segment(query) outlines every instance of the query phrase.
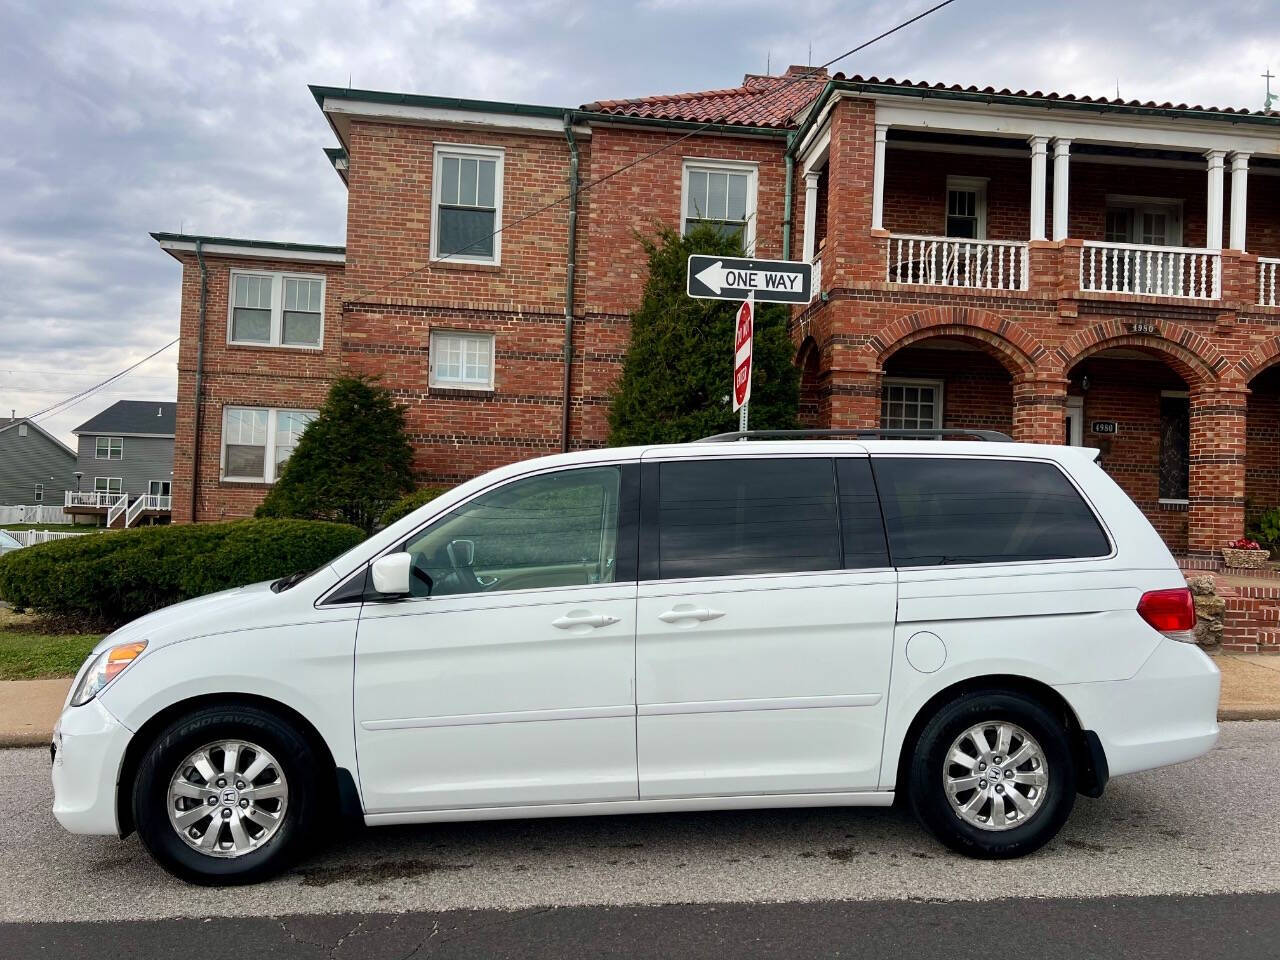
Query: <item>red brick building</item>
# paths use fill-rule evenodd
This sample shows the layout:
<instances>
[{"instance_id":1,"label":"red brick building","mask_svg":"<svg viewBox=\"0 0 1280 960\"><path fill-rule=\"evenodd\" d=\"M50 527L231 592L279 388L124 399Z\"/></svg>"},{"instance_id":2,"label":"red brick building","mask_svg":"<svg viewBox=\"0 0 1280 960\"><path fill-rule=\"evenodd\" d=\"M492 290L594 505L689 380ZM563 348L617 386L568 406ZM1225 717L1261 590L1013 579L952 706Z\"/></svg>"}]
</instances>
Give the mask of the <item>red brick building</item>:
<instances>
[{"instance_id":1,"label":"red brick building","mask_svg":"<svg viewBox=\"0 0 1280 960\"><path fill-rule=\"evenodd\" d=\"M173 514L178 521L230 518L252 512L336 373L376 373L405 405L422 480L456 481L510 460L604 443L607 403L646 276L639 234L700 219L730 224L758 257L808 259L816 266L815 299L792 318L805 422L821 426L992 427L1022 440L1096 445L1106 467L1151 517L1176 553L1206 558L1244 530L1246 513L1280 505L1280 114L806 74L794 67L783 77L750 76L733 89L558 108L316 87L312 93L342 146L327 151L349 191L346 247L324 247L166 234L153 235L184 266ZM567 201L575 171L581 190Z\"/></svg>"}]
</instances>

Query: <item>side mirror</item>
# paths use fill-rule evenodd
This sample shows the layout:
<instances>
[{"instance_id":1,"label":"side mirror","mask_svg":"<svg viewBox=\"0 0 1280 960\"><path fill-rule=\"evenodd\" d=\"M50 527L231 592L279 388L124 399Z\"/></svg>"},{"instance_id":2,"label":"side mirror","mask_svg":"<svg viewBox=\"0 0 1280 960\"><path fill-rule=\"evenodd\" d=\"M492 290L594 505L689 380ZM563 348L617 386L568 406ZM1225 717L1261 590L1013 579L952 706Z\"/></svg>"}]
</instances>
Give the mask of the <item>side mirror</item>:
<instances>
[{"instance_id":1,"label":"side mirror","mask_svg":"<svg viewBox=\"0 0 1280 960\"><path fill-rule=\"evenodd\" d=\"M451 563L454 568L469 568L474 565L475 545L474 541L469 539L458 539L449 542L446 549Z\"/></svg>"},{"instance_id":2,"label":"side mirror","mask_svg":"<svg viewBox=\"0 0 1280 960\"><path fill-rule=\"evenodd\" d=\"M378 593L386 595L408 595L410 591L410 582L412 555L407 552L399 552L383 556L374 561L371 567L373 586Z\"/></svg>"}]
</instances>

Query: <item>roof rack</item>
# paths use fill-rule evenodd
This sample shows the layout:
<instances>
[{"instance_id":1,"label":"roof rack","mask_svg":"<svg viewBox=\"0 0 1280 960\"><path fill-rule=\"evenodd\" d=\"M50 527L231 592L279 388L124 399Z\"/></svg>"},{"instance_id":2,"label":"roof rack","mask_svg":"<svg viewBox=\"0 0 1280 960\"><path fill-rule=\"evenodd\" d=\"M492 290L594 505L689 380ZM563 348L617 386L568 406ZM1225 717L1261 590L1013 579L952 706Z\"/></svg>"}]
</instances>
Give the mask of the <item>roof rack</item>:
<instances>
[{"instance_id":1,"label":"roof rack","mask_svg":"<svg viewBox=\"0 0 1280 960\"><path fill-rule=\"evenodd\" d=\"M1011 437L999 431L980 429L947 428L929 429L872 428L864 429L845 429L748 430L723 433L702 438L698 442L724 442L754 440L783 439L908 439L930 440L948 437L963 437L992 442L1013 442Z\"/></svg>"}]
</instances>

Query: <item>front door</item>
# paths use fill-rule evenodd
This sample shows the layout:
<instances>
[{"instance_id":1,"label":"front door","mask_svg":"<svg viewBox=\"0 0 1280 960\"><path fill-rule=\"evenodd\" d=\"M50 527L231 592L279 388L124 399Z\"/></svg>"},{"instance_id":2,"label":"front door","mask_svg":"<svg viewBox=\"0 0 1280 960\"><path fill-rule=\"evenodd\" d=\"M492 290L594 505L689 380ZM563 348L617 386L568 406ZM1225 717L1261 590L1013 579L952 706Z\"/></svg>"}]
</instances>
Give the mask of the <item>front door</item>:
<instances>
[{"instance_id":1,"label":"front door","mask_svg":"<svg viewBox=\"0 0 1280 960\"><path fill-rule=\"evenodd\" d=\"M1083 411L1084 397L1068 396L1066 403L1064 434L1064 444L1071 446L1083 446Z\"/></svg>"},{"instance_id":2,"label":"front door","mask_svg":"<svg viewBox=\"0 0 1280 960\"><path fill-rule=\"evenodd\" d=\"M477 496L404 541L413 559L414 596L396 601L366 603L362 608L356 647L355 730L361 786L368 814L440 809L636 799L634 665L636 466L563 469L517 479Z\"/></svg>"},{"instance_id":3,"label":"front door","mask_svg":"<svg viewBox=\"0 0 1280 960\"><path fill-rule=\"evenodd\" d=\"M637 733L640 798L853 791L877 789L896 600L896 577L888 562L880 512L867 458L741 458L646 462L643 473L639 595L637 606Z\"/></svg>"}]
</instances>

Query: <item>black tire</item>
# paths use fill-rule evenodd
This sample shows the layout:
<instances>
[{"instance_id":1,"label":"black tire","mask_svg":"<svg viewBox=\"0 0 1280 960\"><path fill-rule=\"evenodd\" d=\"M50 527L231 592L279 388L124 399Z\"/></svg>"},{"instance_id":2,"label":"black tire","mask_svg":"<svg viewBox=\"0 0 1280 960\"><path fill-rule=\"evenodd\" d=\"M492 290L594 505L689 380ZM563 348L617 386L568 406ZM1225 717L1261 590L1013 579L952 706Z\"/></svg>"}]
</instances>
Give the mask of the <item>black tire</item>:
<instances>
[{"instance_id":1,"label":"black tire","mask_svg":"<svg viewBox=\"0 0 1280 960\"><path fill-rule=\"evenodd\" d=\"M1030 854L1052 839L1066 822L1073 808L1077 784L1075 765L1067 731L1062 721L1035 699L1016 693L991 690L967 693L939 709L920 732L910 764L907 787L912 810L923 825L946 846L968 856L985 859L1008 859ZM1041 747L1048 770L1048 785L1036 811L1023 823L1001 831L987 830L965 821L953 806L943 783L946 757L953 744L965 731L979 724L1002 721L1016 724L1033 737Z\"/></svg>"},{"instance_id":2,"label":"black tire","mask_svg":"<svg viewBox=\"0 0 1280 960\"><path fill-rule=\"evenodd\" d=\"M327 808L322 776L326 766L307 739L293 726L272 713L248 704L203 707L176 719L160 732L143 756L132 789L133 812L140 840L155 860L168 872L190 883L201 885L235 885L259 882L279 873L303 854ZM217 857L195 850L181 838L169 818L169 785L179 766L193 751L222 739L243 741L261 746L277 760L288 786L288 800L275 833L259 847L234 858Z\"/></svg>"}]
</instances>

